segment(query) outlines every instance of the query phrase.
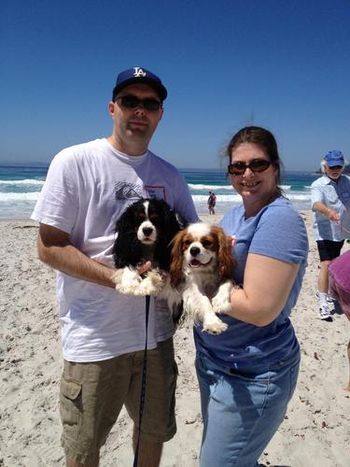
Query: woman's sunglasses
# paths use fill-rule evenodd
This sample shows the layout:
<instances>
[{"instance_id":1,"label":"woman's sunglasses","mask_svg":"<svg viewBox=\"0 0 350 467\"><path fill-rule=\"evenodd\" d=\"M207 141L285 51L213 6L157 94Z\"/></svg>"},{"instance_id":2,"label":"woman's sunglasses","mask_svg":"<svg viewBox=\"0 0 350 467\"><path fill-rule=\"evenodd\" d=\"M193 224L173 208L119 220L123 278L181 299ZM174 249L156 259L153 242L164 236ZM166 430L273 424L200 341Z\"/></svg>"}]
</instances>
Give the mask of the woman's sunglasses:
<instances>
[{"instance_id":1,"label":"woman's sunglasses","mask_svg":"<svg viewBox=\"0 0 350 467\"><path fill-rule=\"evenodd\" d=\"M256 172L260 173L263 172L269 168L272 163L271 161L263 159L255 159L247 163L240 161L235 162L228 165L228 173L232 175L243 175L246 169L249 168L252 172Z\"/></svg>"},{"instance_id":2,"label":"woman's sunglasses","mask_svg":"<svg viewBox=\"0 0 350 467\"><path fill-rule=\"evenodd\" d=\"M121 106L128 109L134 109L138 107L142 107L148 111L158 111L162 106L162 102L152 98L139 99L138 97L131 95L121 96L116 98L115 100L119 101Z\"/></svg>"}]
</instances>

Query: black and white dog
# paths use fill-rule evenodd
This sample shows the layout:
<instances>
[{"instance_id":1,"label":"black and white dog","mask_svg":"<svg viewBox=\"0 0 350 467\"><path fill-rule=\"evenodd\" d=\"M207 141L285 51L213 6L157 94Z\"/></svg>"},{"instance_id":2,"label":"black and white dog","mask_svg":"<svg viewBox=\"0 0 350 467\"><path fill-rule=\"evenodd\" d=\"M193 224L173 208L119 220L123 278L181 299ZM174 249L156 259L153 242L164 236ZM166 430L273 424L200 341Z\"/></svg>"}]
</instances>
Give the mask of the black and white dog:
<instances>
[{"instance_id":1,"label":"black and white dog","mask_svg":"<svg viewBox=\"0 0 350 467\"><path fill-rule=\"evenodd\" d=\"M116 290L124 294L144 296L149 295L157 295L165 285L161 271L169 272L171 257L171 242L176 233L180 231L181 226L174 212L164 200L148 198L139 200L128 207L116 223L117 238L114 244L113 253L115 265L118 270L113 277ZM143 274L139 274L137 267L146 262L151 260L152 268Z\"/></svg>"}]
</instances>

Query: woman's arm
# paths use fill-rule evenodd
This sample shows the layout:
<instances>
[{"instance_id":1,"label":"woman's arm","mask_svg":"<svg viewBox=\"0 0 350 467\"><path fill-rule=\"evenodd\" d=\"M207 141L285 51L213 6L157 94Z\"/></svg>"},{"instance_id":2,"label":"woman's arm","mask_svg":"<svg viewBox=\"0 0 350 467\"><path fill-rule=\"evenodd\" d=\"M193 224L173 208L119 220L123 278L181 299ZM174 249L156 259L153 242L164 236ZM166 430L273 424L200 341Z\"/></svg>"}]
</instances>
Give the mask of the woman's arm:
<instances>
[{"instance_id":1,"label":"woman's arm","mask_svg":"<svg viewBox=\"0 0 350 467\"><path fill-rule=\"evenodd\" d=\"M271 323L279 314L285 305L297 275L300 265L293 263L289 263L266 256L249 253L247 259L244 275L243 289L233 289L231 296L231 301L232 309L229 315L240 320L256 326L265 326Z\"/></svg>"}]
</instances>

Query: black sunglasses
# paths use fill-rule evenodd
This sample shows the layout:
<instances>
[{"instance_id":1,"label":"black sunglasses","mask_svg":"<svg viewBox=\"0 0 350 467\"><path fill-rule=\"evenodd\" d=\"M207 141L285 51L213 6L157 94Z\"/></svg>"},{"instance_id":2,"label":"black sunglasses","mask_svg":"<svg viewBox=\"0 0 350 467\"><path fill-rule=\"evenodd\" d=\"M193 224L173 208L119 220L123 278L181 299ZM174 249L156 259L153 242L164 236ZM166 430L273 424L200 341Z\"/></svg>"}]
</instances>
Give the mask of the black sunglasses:
<instances>
[{"instance_id":1,"label":"black sunglasses","mask_svg":"<svg viewBox=\"0 0 350 467\"><path fill-rule=\"evenodd\" d=\"M248 168L253 172L259 172L257 173L263 172L269 168L272 163L271 161L263 159L255 159L247 163L240 161L235 162L228 165L228 173L232 175L243 175L246 169Z\"/></svg>"},{"instance_id":2,"label":"black sunglasses","mask_svg":"<svg viewBox=\"0 0 350 467\"><path fill-rule=\"evenodd\" d=\"M139 99L139 98L133 95L126 95L124 96L118 96L115 100L119 101L122 107L129 109L134 109L138 107L142 107L148 111L158 111L162 106L162 102L152 98Z\"/></svg>"}]
</instances>

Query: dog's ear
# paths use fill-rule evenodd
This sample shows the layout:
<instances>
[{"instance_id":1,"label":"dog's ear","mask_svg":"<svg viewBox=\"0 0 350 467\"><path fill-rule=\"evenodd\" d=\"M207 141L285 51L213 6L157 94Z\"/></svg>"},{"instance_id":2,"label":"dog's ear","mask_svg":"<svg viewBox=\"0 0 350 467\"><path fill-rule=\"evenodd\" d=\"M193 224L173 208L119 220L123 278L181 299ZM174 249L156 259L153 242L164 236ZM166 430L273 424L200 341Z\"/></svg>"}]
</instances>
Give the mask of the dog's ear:
<instances>
[{"instance_id":1,"label":"dog's ear","mask_svg":"<svg viewBox=\"0 0 350 467\"><path fill-rule=\"evenodd\" d=\"M126 208L116 223L116 227L117 237L113 246L113 254L115 266L118 268L124 267L129 265L136 266L136 265L140 258L141 250L141 246L137 240L136 232L134 226L134 217L133 213L134 207L138 202L136 202Z\"/></svg>"},{"instance_id":2,"label":"dog's ear","mask_svg":"<svg viewBox=\"0 0 350 467\"><path fill-rule=\"evenodd\" d=\"M166 230L166 234L168 243L170 243L173 239L176 234L180 231L180 225L177 219L175 212L167 205L165 211L164 209L163 218Z\"/></svg>"},{"instance_id":3,"label":"dog's ear","mask_svg":"<svg viewBox=\"0 0 350 467\"><path fill-rule=\"evenodd\" d=\"M132 211L131 209L133 205L131 205L125 210L119 218L116 223L116 232L123 233L123 232L127 232L130 230L132 223L133 216L132 215Z\"/></svg>"},{"instance_id":4,"label":"dog's ear","mask_svg":"<svg viewBox=\"0 0 350 467\"><path fill-rule=\"evenodd\" d=\"M217 236L219 248L218 251L218 257L219 275L221 280L226 279L232 279L233 270L235 265L235 262L232 253L232 237L226 235L223 229L217 226L213 226L213 233Z\"/></svg>"},{"instance_id":5,"label":"dog's ear","mask_svg":"<svg viewBox=\"0 0 350 467\"><path fill-rule=\"evenodd\" d=\"M170 270L170 282L173 287L177 287L181 283L183 272L183 255L182 246L184 234L184 231L179 231L172 241L171 259Z\"/></svg>"},{"instance_id":6,"label":"dog's ear","mask_svg":"<svg viewBox=\"0 0 350 467\"><path fill-rule=\"evenodd\" d=\"M184 230L189 224L189 222L180 214L181 213L175 212L176 221L178 225L180 230Z\"/></svg>"}]
</instances>

